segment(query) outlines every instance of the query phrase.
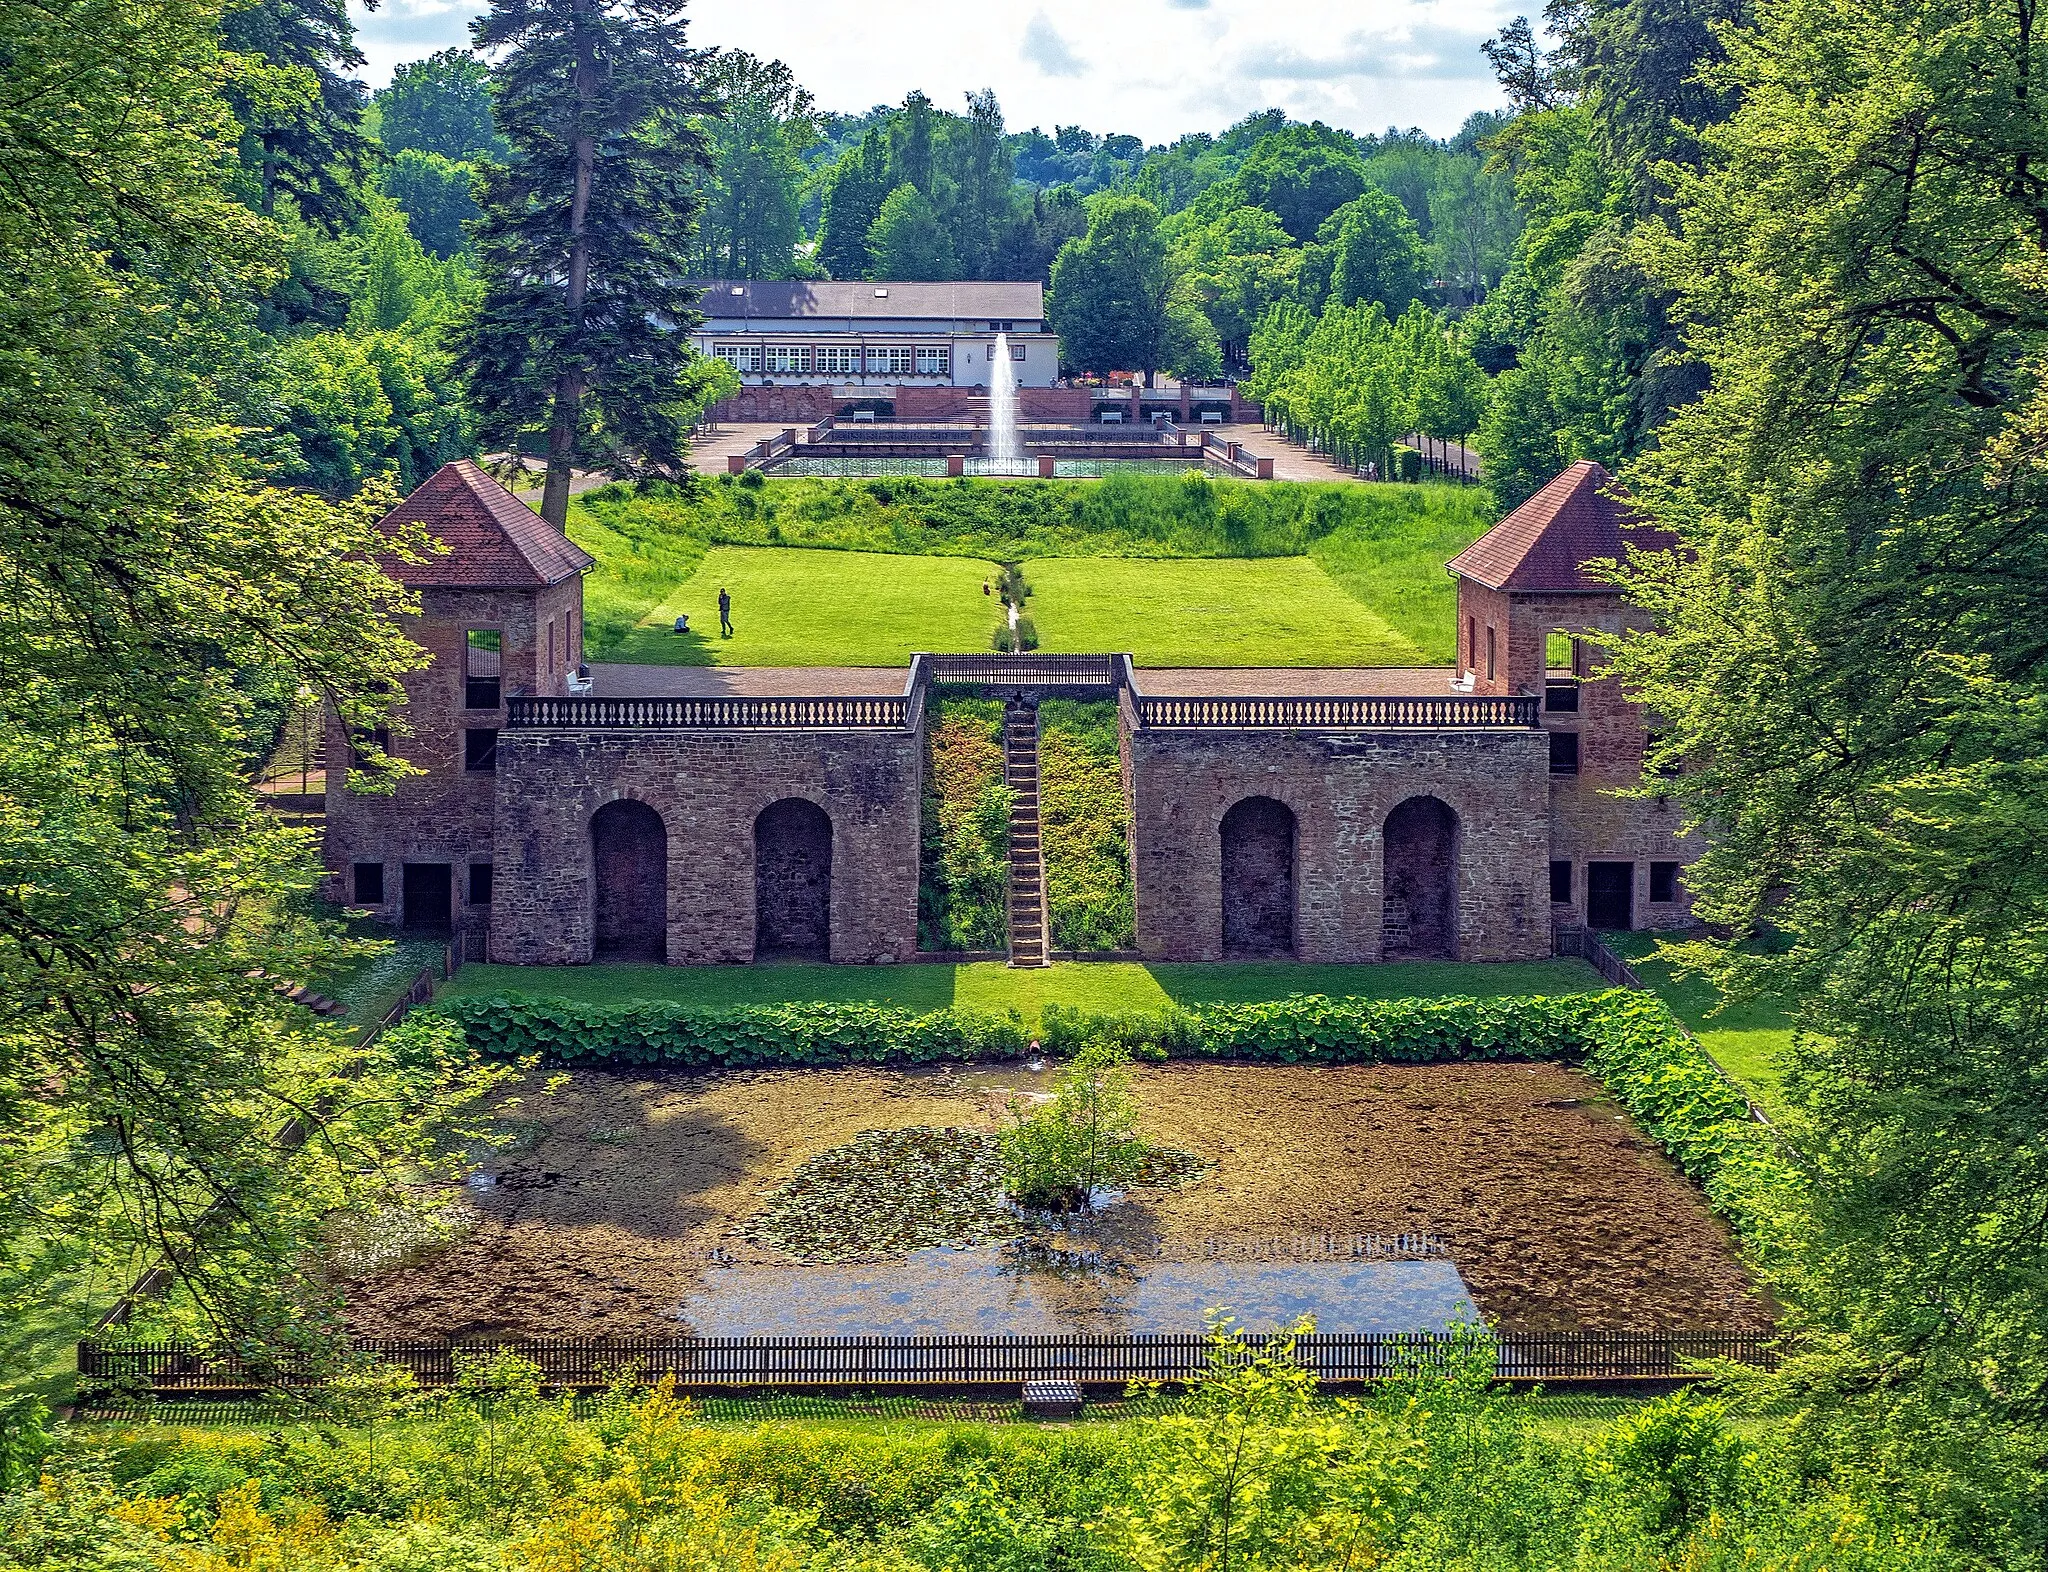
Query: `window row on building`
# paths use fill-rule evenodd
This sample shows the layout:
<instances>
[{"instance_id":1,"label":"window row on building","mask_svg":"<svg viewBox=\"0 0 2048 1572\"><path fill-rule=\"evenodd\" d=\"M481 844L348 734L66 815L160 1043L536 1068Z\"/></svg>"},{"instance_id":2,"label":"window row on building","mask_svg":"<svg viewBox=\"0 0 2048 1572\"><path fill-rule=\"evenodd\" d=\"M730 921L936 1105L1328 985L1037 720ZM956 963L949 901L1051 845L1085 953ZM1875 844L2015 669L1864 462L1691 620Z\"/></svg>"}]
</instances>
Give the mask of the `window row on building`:
<instances>
[{"instance_id":1,"label":"window row on building","mask_svg":"<svg viewBox=\"0 0 2048 1572\"><path fill-rule=\"evenodd\" d=\"M950 346L869 345L864 354L857 345L788 345L749 343L715 343L713 353L743 374L801 374L856 375L921 376L950 376L952 368Z\"/></svg>"},{"instance_id":2,"label":"window row on building","mask_svg":"<svg viewBox=\"0 0 2048 1572\"><path fill-rule=\"evenodd\" d=\"M813 375L951 376L953 368L950 345L868 344L864 350L859 344L780 344L753 342L714 342L711 352L743 374ZM1012 361L1027 360L1027 346L1020 343L1010 347Z\"/></svg>"}]
</instances>

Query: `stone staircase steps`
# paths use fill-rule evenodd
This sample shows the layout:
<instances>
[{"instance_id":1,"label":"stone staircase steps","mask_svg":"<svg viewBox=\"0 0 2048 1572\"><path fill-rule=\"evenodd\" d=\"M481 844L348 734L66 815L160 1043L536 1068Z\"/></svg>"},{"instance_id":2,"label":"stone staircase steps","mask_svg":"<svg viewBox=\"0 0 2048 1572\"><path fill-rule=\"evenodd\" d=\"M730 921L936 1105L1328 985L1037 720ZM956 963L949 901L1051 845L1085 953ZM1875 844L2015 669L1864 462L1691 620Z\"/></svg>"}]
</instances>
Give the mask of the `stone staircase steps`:
<instances>
[{"instance_id":1,"label":"stone staircase steps","mask_svg":"<svg viewBox=\"0 0 2048 1572\"><path fill-rule=\"evenodd\" d=\"M1035 704L1020 700L1006 706L1004 723L1005 781L1014 798L1009 823L1009 910L1010 965L1019 967L1049 965L1049 951L1038 796L1038 730Z\"/></svg>"}]
</instances>

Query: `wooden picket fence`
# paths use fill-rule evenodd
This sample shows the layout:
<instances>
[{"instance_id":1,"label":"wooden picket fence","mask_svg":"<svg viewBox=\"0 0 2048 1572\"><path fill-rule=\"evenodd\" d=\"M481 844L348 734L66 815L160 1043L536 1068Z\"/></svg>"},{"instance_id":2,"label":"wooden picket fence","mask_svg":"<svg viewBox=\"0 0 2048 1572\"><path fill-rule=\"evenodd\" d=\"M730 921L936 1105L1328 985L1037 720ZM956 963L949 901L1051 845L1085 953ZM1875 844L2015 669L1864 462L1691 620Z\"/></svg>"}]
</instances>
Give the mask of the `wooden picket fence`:
<instances>
[{"instance_id":1,"label":"wooden picket fence","mask_svg":"<svg viewBox=\"0 0 2048 1572\"><path fill-rule=\"evenodd\" d=\"M1031 1380L1062 1379L1102 1388L1137 1381L1186 1382L1208 1367L1213 1345L1203 1333L1137 1335L714 1337L637 1340L529 1339L501 1345L540 1368L545 1383L561 1390L602 1388L623 1370L649 1381L672 1375L685 1390L748 1388L934 1388L1016 1386ZM1703 1360L1725 1360L1768 1368L1776 1364L1769 1332L1559 1332L1491 1335L1495 1375L1500 1380L1547 1383L1667 1381L1685 1376ZM322 1374L303 1366L261 1372L230 1353L207 1353L188 1343L114 1345L88 1340L77 1351L82 1386L161 1395L224 1393L321 1384ZM1440 1365L1468 1343L1453 1335L1316 1333L1299 1339L1296 1353L1326 1383L1354 1384L1383 1380L1408 1367ZM422 1386L446 1386L456 1379L463 1361L491 1355L491 1346L365 1339L354 1345L363 1359L409 1371Z\"/></svg>"}]
</instances>

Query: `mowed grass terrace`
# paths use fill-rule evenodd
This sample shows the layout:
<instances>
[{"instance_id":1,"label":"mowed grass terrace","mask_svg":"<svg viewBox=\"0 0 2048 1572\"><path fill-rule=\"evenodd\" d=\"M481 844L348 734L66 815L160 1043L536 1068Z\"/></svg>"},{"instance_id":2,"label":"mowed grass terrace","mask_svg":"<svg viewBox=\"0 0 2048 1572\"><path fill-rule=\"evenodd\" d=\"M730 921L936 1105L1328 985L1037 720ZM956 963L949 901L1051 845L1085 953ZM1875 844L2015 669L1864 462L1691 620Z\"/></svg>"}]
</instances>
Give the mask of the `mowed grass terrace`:
<instances>
[{"instance_id":1,"label":"mowed grass terrace","mask_svg":"<svg viewBox=\"0 0 2048 1572\"><path fill-rule=\"evenodd\" d=\"M1446 486L1145 482L869 483L789 479L747 486L711 482L688 496L607 490L576 499L569 531L599 562L585 585L589 656L598 661L697 666L903 665L914 652L984 652L1005 615L992 587L1003 562L1020 563L1033 592L1024 608L1047 652L1130 651L1142 665L1446 665L1453 658L1456 594L1443 564L1492 522L1483 492ZM734 635L721 638L716 613L720 587L732 595Z\"/></svg>"},{"instance_id":2,"label":"mowed grass terrace","mask_svg":"<svg viewBox=\"0 0 2048 1572\"><path fill-rule=\"evenodd\" d=\"M1162 1011L1171 1005L1263 1001L1301 994L1380 999L1419 997L1492 997L1596 991L1608 986L1595 970L1579 960L1556 960L1494 964L1413 962L1384 964L1068 962L1041 968L1011 968L998 962L959 964L917 963L887 967L795 963L696 967L612 965L537 968L467 965L439 991L442 998L523 993L611 1007L654 1001L709 1008L778 1003L865 1003L923 1010L957 1008L1001 1014L1014 1009L1034 1028L1047 1003L1108 1013Z\"/></svg>"}]
</instances>

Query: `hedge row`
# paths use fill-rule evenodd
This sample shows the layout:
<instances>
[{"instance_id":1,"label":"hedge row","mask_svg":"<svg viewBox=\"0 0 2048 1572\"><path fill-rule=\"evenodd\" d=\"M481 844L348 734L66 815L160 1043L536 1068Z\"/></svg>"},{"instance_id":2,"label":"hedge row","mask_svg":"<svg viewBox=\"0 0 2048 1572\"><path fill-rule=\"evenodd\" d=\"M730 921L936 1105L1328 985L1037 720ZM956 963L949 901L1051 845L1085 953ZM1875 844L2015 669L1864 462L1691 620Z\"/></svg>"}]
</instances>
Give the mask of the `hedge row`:
<instances>
[{"instance_id":1,"label":"hedge row","mask_svg":"<svg viewBox=\"0 0 2048 1572\"><path fill-rule=\"evenodd\" d=\"M1204 1004L1152 1014L1107 1015L1048 1004L1039 1037L1045 1051L1065 1057L1090 1040L1107 1039L1142 1057L1319 1063L1565 1060L1583 1064L1684 1171L1702 1183L1715 1206L1762 1257L1781 1258L1796 1224L1801 1177L1769 1131L1749 1119L1746 1100L1654 995L1617 990L1560 996L1370 1000L1301 995L1255 1004ZM437 1007L460 1023L472 1047L493 1056L537 1056L561 1064L662 1064L691 1069L910 1064L1018 1057L1031 1046L1022 1018L944 1009L929 1014L866 1004L800 1003L709 1009L653 1001L616 1009L524 995L456 999Z\"/></svg>"},{"instance_id":2,"label":"hedge row","mask_svg":"<svg viewBox=\"0 0 2048 1572\"><path fill-rule=\"evenodd\" d=\"M666 1064L690 1069L908 1063L1017 1057L1030 1043L1021 1018L947 1009L924 1014L901 1008L855 1003L794 1003L710 1009L660 1001L611 1007L516 995L456 999L439 1007L461 1022L473 1047L494 1055L540 1055L552 1062ZM1144 1057L1347 1063L1581 1057L1591 1048L1590 1025L1607 995L1580 994L1555 997L1362 1000L1300 995L1260 1004L1207 1004L1155 1014L1108 1015L1047 1005L1039 1038L1046 1051L1064 1058L1092 1039L1108 1039Z\"/></svg>"}]
</instances>

